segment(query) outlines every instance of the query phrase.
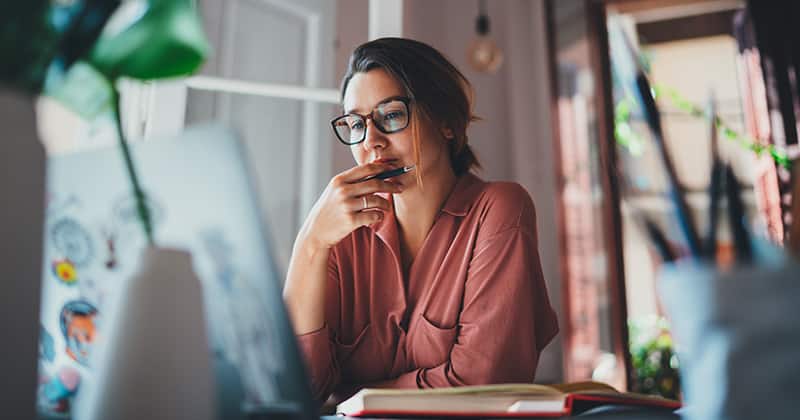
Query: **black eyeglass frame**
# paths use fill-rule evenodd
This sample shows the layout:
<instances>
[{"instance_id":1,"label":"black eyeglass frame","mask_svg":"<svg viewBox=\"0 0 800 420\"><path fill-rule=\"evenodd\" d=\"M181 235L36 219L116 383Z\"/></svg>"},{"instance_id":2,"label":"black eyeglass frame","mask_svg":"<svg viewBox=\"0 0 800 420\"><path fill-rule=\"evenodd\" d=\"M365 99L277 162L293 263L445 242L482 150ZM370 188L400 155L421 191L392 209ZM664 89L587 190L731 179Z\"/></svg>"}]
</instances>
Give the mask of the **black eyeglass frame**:
<instances>
[{"instance_id":1,"label":"black eyeglass frame","mask_svg":"<svg viewBox=\"0 0 800 420\"><path fill-rule=\"evenodd\" d=\"M411 108L410 104L414 101L411 98L403 96L394 96L385 99L378 103L368 115L363 115L353 112L348 113L334 118L330 121L332 128L337 139L342 143L349 146L353 146L362 143L366 138L366 123L368 119L372 119L374 127L384 134L391 134L399 132L407 128L411 120ZM376 112L379 107L393 101L401 101L405 106L408 117L406 123L403 127L393 130L387 130L382 127L382 124L376 124L373 114ZM354 142L347 141L341 138L336 128L336 123L345 118L354 116L360 117L364 122L365 128L360 139Z\"/></svg>"}]
</instances>

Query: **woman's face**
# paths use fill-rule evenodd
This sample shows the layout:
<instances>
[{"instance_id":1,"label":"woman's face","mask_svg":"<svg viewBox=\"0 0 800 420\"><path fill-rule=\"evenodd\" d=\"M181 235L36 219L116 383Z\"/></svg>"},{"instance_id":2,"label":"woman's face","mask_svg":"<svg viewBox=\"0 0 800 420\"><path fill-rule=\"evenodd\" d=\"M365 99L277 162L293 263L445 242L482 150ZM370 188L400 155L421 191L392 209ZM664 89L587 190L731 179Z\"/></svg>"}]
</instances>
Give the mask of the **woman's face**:
<instances>
[{"instance_id":1,"label":"woman's face","mask_svg":"<svg viewBox=\"0 0 800 420\"><path fill-rule=\"evenodd\" d=\"M421 162L415 162L413 140L413 122L397 133L385 134L378 130L371 119L367 122L365 141L350 147L356 161L359 165L379 160L388 161L393 168L416 165L415 170L391 179L392 182L398 183L409 188L415 185L415 171L422 171L423 178L435 177L437 172L450 167L447 145L441 131L430 120L419 118L420 152ZM368 116L376 106L391 97L406 96L402 86L383 69L375 69L367 72L356 73L349 82L343 101L345 113L355 113ZM412 118L416 115L417 109L412 101L409 107Z\"/></svg>"}]
</instances>

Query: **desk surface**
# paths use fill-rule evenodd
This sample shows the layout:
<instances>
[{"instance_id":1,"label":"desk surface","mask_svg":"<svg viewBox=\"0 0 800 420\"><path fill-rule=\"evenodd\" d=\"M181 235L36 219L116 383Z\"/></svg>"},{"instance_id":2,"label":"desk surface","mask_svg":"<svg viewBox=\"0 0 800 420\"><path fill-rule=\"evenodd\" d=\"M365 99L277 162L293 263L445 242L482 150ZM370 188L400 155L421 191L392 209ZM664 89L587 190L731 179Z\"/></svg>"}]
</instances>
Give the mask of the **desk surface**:
<instances>
[{"instance_id":1,"label":"desk surface","mask_svg":"<svg viewBox=\"0 0 800 420\"><path fill-rule=\"evenodd\" d=\"M564 417L561 419L586 419L609 420L630 420L634 419L649 420L671 420L680 419L680 415L674 412L666 412L618 406L603 406L573 417ZM321 418L325 420L378 420L376 419L370 419L336 416L322 416ZM68 416L52 416L40 415L39 420L61 420L68 419ZM245 420L260 420L259 416L251 416Z\"/></svg>"},{"instance_id":2,"label":"desk surface","mask_svg":"<svg viewBox=\"0 0 800 420\"><path fill-rule=\"evenodd\" d=\"M657 410L636 408L623 406L611 406L609 405L595 408L577 416L567 417L563 417L560 419L587 419L610 420L630 420L634 419L649 420L675 420L681 418L678 412L666 412ZM323 416L322 419L327 420L379 420L377 419L369 419L348 417L336 416Z\"/></svg>"}]
</instances>

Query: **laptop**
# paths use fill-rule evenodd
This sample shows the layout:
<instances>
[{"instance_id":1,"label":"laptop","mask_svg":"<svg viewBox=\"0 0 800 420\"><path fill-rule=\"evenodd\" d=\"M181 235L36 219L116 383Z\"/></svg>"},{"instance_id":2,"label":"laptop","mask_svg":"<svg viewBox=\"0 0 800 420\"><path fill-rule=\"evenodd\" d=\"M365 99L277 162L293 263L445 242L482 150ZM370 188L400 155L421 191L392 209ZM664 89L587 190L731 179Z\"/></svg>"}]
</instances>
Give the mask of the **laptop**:
<instances>
[{"instance_id":1,"label":"laptop","mask_svg":"<svg viewBox=\"0 0 800 420\"><path fill-rule=\"evenodd\" d=\"M150 140L131 145L131 151L153 220L156 244L189 251L204 292L210 351L216 375L218 418L246 418L244 412L270 414L294 418L318 418L306 374L282 299L280 278L273 260L242 149L233 131L218 124L188 128L176 138ZM69 416L72 403L81 391L80 384L94 374L91 364L94 337L105 332L104 314L108 312L113 288L136 271L137 260L146 243L120 149L110 148L53 156L48 161L47 202L44 244L39 367L38 409L41 417Z\"/></svg>"}]
</instances>

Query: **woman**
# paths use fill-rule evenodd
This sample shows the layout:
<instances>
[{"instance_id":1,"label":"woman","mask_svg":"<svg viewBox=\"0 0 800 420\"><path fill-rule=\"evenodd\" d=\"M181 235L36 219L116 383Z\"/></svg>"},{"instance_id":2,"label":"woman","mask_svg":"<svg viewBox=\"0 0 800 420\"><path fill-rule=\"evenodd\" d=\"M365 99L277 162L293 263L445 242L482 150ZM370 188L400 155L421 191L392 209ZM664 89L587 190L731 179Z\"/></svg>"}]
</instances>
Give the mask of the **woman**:
<instances>
[{"instance_id":1,"label":"woman","mask_svg":"<svg viewBox=\"0 0 800 420\"><path fill-rule=\"evenodd\" d=\"M422 43L406 39L386 38L365 43L353 51L341 89L345 115L331 121L338 139L349 146L358 165L335 176L312 209L295 242L284 297L308 365L316 398L322 401L335 391L339 399L362 387L439 387L506 382L532 382L540 353L558 331L557 322L549 302L538 257L534 206L527 192L516 183L484 182L469 171L479 163L467 144L466 128L471 121L471 87L463 75L436 50ZM372 177L386 170L413 167L409 172L384 180Z\"/></svg>"}]
</instances>

